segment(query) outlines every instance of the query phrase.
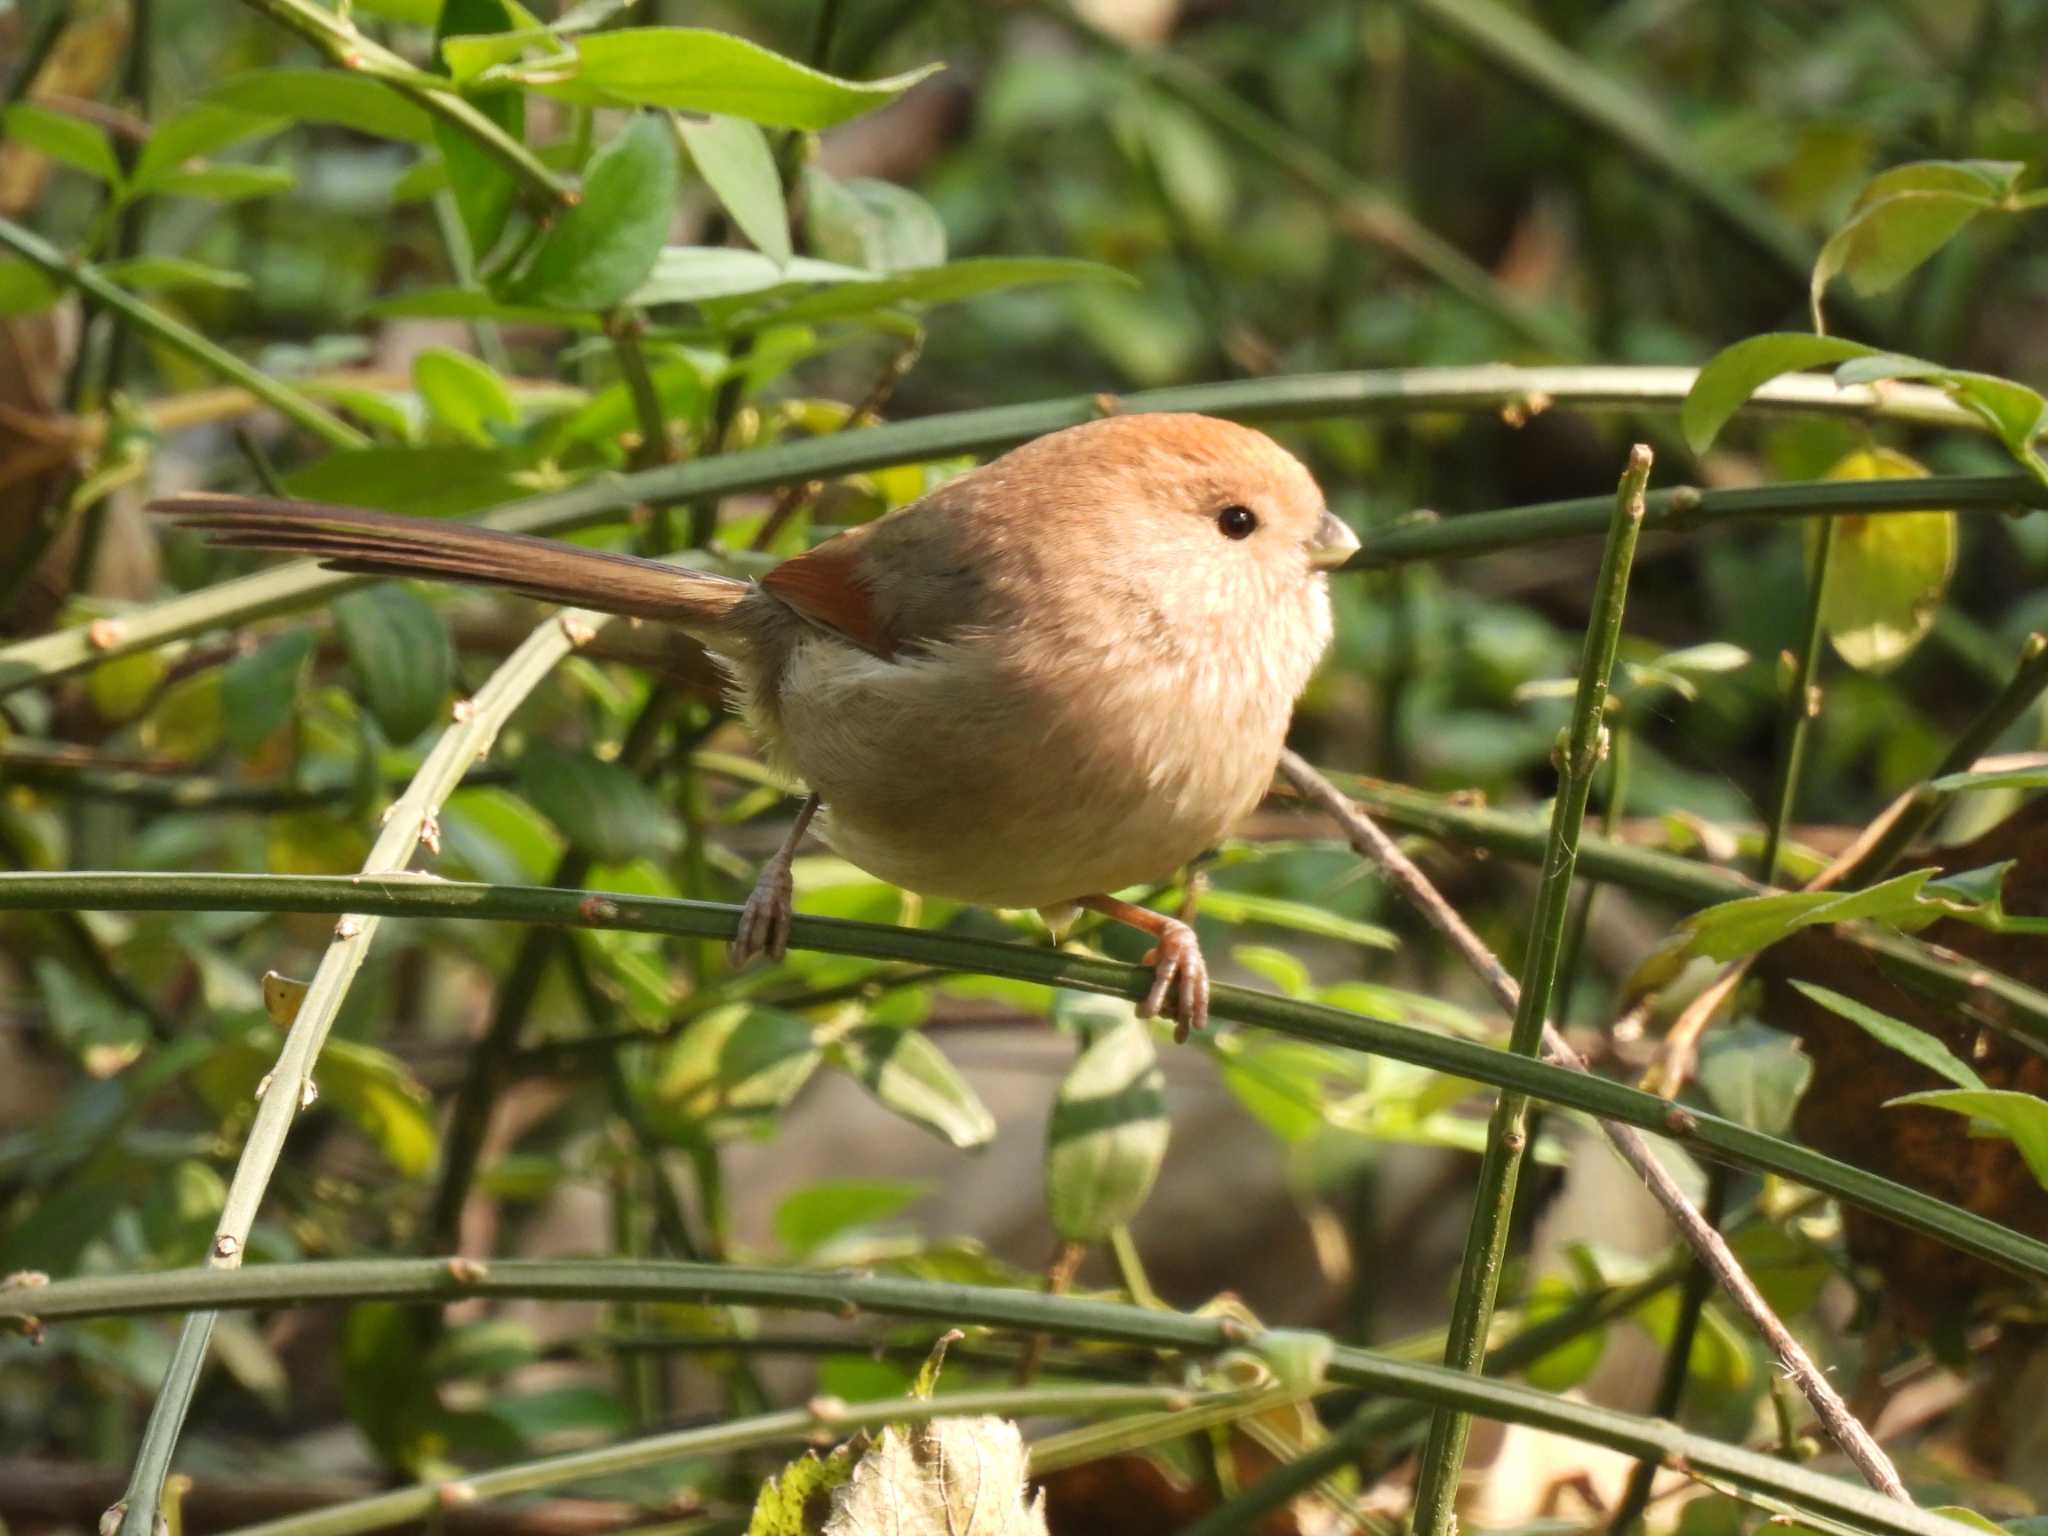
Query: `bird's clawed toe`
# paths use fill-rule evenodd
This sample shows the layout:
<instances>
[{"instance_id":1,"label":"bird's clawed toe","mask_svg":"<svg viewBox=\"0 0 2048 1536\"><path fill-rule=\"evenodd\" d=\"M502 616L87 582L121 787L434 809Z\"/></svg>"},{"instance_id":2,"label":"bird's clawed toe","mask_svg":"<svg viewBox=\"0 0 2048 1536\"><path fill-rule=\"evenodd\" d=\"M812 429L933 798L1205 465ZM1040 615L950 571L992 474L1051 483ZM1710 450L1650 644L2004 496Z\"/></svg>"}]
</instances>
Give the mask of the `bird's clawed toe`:
<instances>
[{"instance_id":1,"label":"bird's clawed toe","mask_svg":"<svg viewBox=\"0 0 2048 1536\"><path fill-rule=\"evenodd\" d=\"M1177 920L1165 919L1156 945L1145 957L1145 962L1154 966L1154 982L1138 1011L1141 1017L1167 1016L1175 1020L1175 1041L1185 1043L1191 1031L1203 1029L1208 1018L1211 982L1195 931Z\"/></svg>"},{"instance_id":2,"label":"bird's clawed toe","mask_svg":"<svg viewBox=\"0 0 2048 1536\"><path fill-rule=\"evenodd\" d=\"M743 907L736 932L728 950L732 966L739 969L763 954L775 963L787 956L793 911L793 880L788 863L777 859L764 866Z\"/></svg>"}]
</instances>

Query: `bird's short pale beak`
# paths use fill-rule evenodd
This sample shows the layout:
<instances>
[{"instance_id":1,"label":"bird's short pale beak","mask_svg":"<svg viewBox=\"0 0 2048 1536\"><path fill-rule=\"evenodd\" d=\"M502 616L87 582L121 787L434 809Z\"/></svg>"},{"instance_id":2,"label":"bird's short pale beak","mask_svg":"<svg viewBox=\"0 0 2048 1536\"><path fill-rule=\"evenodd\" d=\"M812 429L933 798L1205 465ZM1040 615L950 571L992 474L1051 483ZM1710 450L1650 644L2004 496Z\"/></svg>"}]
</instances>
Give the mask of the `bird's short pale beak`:
<instances>
[{"instance_id":1,"label":"bird's short pale beak","mask_svg":"<svg viewBox=\"0 0 2048 1536\"><path fill-rule=\"evenodd\" d=\"M1360 540L1352 530L1332 513L1326 510L1321 516L1315 533L1308 545L1311 568L1328 570L1343 566L1360 547Z\"/></svg>"}]
</instances>

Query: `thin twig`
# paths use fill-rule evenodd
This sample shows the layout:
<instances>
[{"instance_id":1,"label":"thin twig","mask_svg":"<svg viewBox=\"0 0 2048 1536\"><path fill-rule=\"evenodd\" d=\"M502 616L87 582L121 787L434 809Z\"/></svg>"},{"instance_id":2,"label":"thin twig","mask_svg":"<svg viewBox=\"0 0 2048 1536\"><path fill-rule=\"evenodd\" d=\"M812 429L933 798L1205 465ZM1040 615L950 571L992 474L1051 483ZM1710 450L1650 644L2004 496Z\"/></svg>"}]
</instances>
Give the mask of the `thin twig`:
<instances>
[{"instance_id":1,"label":"thin twig","mask_svg":"<svg viewBox=\"0 0 2048 1536\"><path fill-rule=\"evenodd\" d=\"M1644 515L1644 493L1652 463L1651 449L1638 443L1618 487L1586 636L1570 723L1555 752L1559 781L1508 1049L1519 1056L1535 1056L1544 1040L1557 976L1585 810L1608 744L1604 709L1622 625L1629 576ZM1445 1354L1447 1367L1476 1373L1482 1364L1505 1257L1520 1166L1527 1142L1529 1096L1508 1090L1498 1096L1479 1173ZM1423 1536L1445 1536L1454 1522L1455 1499L1471 1423L1469 1415L1441 1409L1433 1419L1416 1490L1414 1529Z\"/></svg>"},{"instance_id":2,"label":"thin twig","mask_svg":"<svg viewBox=\"0 0 2048 1536\"><path fill-rule=\"evenodd\" d=\"M1932 783L1948 775L1967 772L2048 688L2048 637L2035 631L2022 644L2015 672L1993 702L1959 735L1931 774L1910 793L1909 800L1839 877L1839 884L1852 889L1883 879L1912 844L1931 824L1949 797Z\"/></svg>"},{"instance_id":3,"label":"thin twig","mask_svg":"<svg viewBox=\"0 0 2048 1536\"><path fill-rule=\"evenodd\" d=\"M1713 1290L1713 1274L1697 1254L1686 1273L1652 1411L1659 1417L1677 1421L1681 1409L1695 1340L1702 1313ZM1661 1464L1645 1458L1635 1465L1616 1513L1609 1524L1610 1536L1627 1536L1639 1520L1648 1503L1654 1478ZM1715 1164L1709 1170L1703 1218L1718 1230L1724 1220L1730 1180L1727 1168Z\"/></svg>"},{"instance_id":4,"label":"thin twig","mask_svg":"<svg viewBox=\"0 0 2048 1536\"><path fill-rule=\"evenodd\" d=\"M1757 1132L1709 1112L1677 1109L1652 1095L1565 1065L1533 1060L1436 1030L1221 983L1212 989L1212 1017L1530 1094L1547 1102L1684 1141L1700 1155L1771 1173L1828 1194L2023 1277L2048 1279L2048 1243L1926 1193L1786 1139ZM609 929L730 940L740 917L739 905L601 892L416 879L369 882L355 877L129 872L0 873L0 910L326 912ZM1153 983L1150 968L1063 950L939 931L798 915L791 926L792 948L938 967L1139 1000Z\"/></svg>"},{"instance_id":5,"label":"thin twig","mask_svg":"<svg viewBox=\"0 0 2048 1536\"><path fill-rule=\"evenodd\" d=\"M1872 1486L1895 1499L1908 1498L1895 1468L1752 1282L1723 1238L1689 1200L1635 1128L1601 1118L1602 1134L1643 1181L1685 1240L1766 1341L1827 1431ZM1281 773L1302 793L1336 820L1357 852L1381 868L1404 895L1450 942L1506 1008L1518 1008L1521 990L1496 957L1396 844L1306 761L1289 751L1281 757ZM1543 1053L1549 1062L1579 1072L1590 1072L1586 1061L1554 1028L1545 1027Z\"/></svg>"},{"instance_id":6,"label":"thin twig","mask_svg":"<svg viewBox=\"0 0 2048 1536\"><path fill-rule=\"evenodd\" d=\"M890 357L868 394L838 427L838 433L867 427L877 422L892 393L920 358L925 340L921 327ZM785 485L760 525L749 547L756 551L767 550L795 512L822 492L826 482L820 478Z\"/></svg>"},{"instance_id":7,"label":"thin twig","mask_svg":"<svg viewBox=\"0 0 2048 1536\"><path fill-rule=\"evenodd\" d=\"M560 533L619 522L644 504L719 495L1004 447L1100 416L1101 395L1089 394L897 422L853 434L833 434L626 475L601 475L576 486L502 505L478 520L484 525L530 534ZM1146 391L1119 399L1121 411L1199 411L1257 421L1481 410L1539 393L1580 409L1670 409L1682 402L1698 371L1679 368L1522 368L1491 366L1310 375ZM75 627L0 648L0 695L213 627L326 602L368 580L303 560L136 609L113 631ZM1916 510L1930 504L1987 512L2048 505L2048 486L2031 475L1818 482L1718 491L1681 487L1650 496L1645 526L1695 529L1748 520ZM1590 499L1447 519L1412 519L1368 537L1351 570L1466 555L1596 532L1607 517L1602 502ZM1985 425L1937 391L1909 384L1890 385L1882 397L1865 387L1841 388L1823 375L1788 375L1761 388L1746 407L1905 421L1982 432Z\"/></svg>"},{"instance_id":8,"label":"thin twig","mask_svg":"<svg viewBox=\"0 0 2048 1536\"><path fill-rule=\"evenodd\" d=\"M1836 519L1824 519L1820 526L1809 581L1800 651L1786 653L1787 671L1782 707L1773 788L1760 862L1760 877L1765 886L1775 886L1782 844L1793 811L1809 726L1821 709L1821 697L1814 682L1824 638L1825 603L1832 548L1837 526Z\"/></svg>"},{"instance_id":9,"label":"thin twig","mask_svg":"<svg viewBox=\"0 0 2048 1536\"><path fill-rule=\"evenodd\" d=\"M321 1048L364 958L380 919L372 913L351 911L343 914L259 1094L256 1114L227 1191L206 1260L210 1270L238 1269L259 1207L297 1115L311 1100L305 1095ZM359 888L407 884L406 872L420 846L438 843L438 810L493 741L509 714L574 646L574 635L602 629L612 616L570 610L542 624L473 697L463 702L401 797L392 806L364 864ZM153 1536L172 1460L208 1354L216 1313L191 1313L181 1330L142 1438L120 1516L119 1536Z\"/></svg>"},{"instance_id":10,"label":"thin twig","mask_svg":"<svg viewBox=\"0 0 2048 1536\"><path fill-rule=\"evenodd\" d=\"M341 68L385 84L433 116L463 132L512 173L542 215L575 203L579 197L574 184L548 168L528 148L465 98L454 92L448 79L418 69L358 30L346 15L328 12L306 0L245 0L251 6L313 44Z\"/></svg>"}]
</instances>

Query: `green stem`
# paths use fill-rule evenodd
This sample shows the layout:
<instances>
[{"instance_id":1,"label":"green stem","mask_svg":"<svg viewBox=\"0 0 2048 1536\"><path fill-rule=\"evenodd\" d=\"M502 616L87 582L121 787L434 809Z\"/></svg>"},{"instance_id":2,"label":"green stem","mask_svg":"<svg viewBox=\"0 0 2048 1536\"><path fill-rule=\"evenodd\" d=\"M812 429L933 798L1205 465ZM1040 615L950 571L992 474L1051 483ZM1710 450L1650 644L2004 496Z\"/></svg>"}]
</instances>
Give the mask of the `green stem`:
<instances>
[{"instance_id":1,"label":"green stem","mask_svg":"<svg viewBox=\"0 0 2048 1536\"><path fill-rule=\"evenodd\" d=\"M1782 702L1773 788L1760 862L1760 878L1766 886L1775 886L1784 838L1793 812L1809 728L1822 704L1814 682L1824 641L1824 624L1827 583L1837 525L1832 518L1821 521L1810 573L1800 651L1788 654L1791 663Z\"/></svg>"},{"instance_id":2,"label":"green stem","mask_svg":"<svg viewBox=\"0 0 2048 1536\"><path fill-rule=\"evenodd\" d=\"M161 1314L198 1307L242 1309L372 1300L440 1305L465 1297L648 1301L698 1305L715 1302L836 1312L852 1306L869 1313L1096 1339L1205 1357L1251 1342L1241 1322L1041 1292L860 1274L609 1260L475 1262L416 1259L261 1265L237 1271L195 1269L81 1279L0 1291L0 1317L54 1321L92 1317ZM1774 1457L1517 1383L1496 1381L1333 1342L1326 1376L1332 1382L1538 1428L1691 1469L1713 1481L1887 1536L1966 1536L1975 1529ZM872 1405L883 1418L902 1414L905 1399ZM1091 1395L1074 1401L1106 1402L1103 1388L1073 1388ZM968 1399L950 1394L934 1401L949 1410Z\"/></svg>"},{"instance_id":3,"label":"green stem","mask_svg":"<svg viewBox=\"0 0 2048 1536\"><path fill-rule=\"evenodd\" d=\"M1288 1036L1389 1058L1508 1090L1686 1142L1697 1154L1772 1173L1838 1197L2021 1275L2048 1278L2048 1243L1791 1142L1620 1084L1416 1026L1221 984L1213 990L1212 1015ZM144 910L330 912L516 922L729 939L734 934L738 906L605 892L475 884L409 876L383 877L36 872L0 876L0 910ZM792 929L793 948L922 964L1140 1000L1151 986L1151 969L1038 946L797 914Z\"/></svg>"},{"instance_id":4,"label":"green stem","mask_svg":"<svg viewBox=\"0 0 2048 1536\"><path fill-rule=\"evenodd\" d=\"M1896 978L1938 1001L1969 1009L1992 1027L2040 1041L2048 1040L2048 994L2006 975L1931 946L1911 936L1873 924L1851 924L1838 929L1842 937L1875 955ZM1544 828L1537 818L1524 814L1473 808L1397 785L1345 777L1338 779L1344 790L1375 816L1402 828L1532 863L1543 857ZM1580 872L1589 878L1697 907L1761 893L1761 886L1736 872L1655 850L1590 836L1580 844Z\"/></svg>"},{"instance_id":5,"label":"green stem","mask_svg":"<svg viewBox=\"0 0 2048 1536\"><path fill-rule=\"evenodd\" d=\"M1532 1060L1540 1048L1556 979L1585 809L1606 749L1605 703L1622 624L1629 575L1644 515L1643 496L1651 465L1650 449L1638 444L1621 479L1595 589L1570 725L1556 753L1560 779L1530 932L1508 1051ZM1481 1368L1504 1262L1518 1174L1527 1140L1528 1095L1506 1090L1496 1104L1481 1165L1445 1356L1446 1367L1471 1374ZM1440 1410L1433 1419L1416 1490L1414 1528L1422 1536L1446 1536L1453 1522L1454 1501L1472 1421L1466 1413Z\"/></svg>"},{"instance_id":6,"label":"green stem","mask_svg":"<svg viewBox=\"0 0 2048 1536\"><path fill-rule=\"evenodd\" d=\"M1959 735L1931 774L1912 793L1912 798L1885 830L1843 874L1837 884L1846 890L1881 880L1938 815L1950 796L1933 787L1933 780L1968 771L2037 700L2048 685L2048 637L2038 632L2029 635L2021 648L2016 669L1993 702Z\"/></svg>"},{"instance_id":7,"label":"green stem","mask_svg":"<svg viewBox=\"0 0 2048 1536\"><path fill-rule=\"evenodd\" d=\"M1929 505L1928 487L1934 486L1944 508L2009 512L2017 508L2048 508L2048 486L2031 476L1947 477L1909 481L1814 481L1721 490L1679 486L1652 493L1646 498L1646 530L1689 533L1740 522L1909 512L1907 489L1919 487L1921 507ZM1347 569L1369 569L1419 560L1465 558L1598 533L1604 526L1611 505L1606 497L1584 498L1448 517L1418 516L1363 535L1361 548Z\"/></svg>"},{"instance_id":8,"label":"green stem","mask_svg":"<svg viewBox=\"0 0 2048 1536\"><path fill-rule=\"evenodd\" d=\"M1100 395L1080 396L917 419L622 475L601 474L575 487L507 504L478 519L481 524L529 534L561 533L620 521L640 505L702 498L1005 447L1100 415ZM1541 394L1558 404L1601 410L1670 410L1683 402L1697 371L1678 368L1519 368L1490 364L1481 367L1309 375L1147 391L1120 399L1121 411L1187 410L1262 421L1486 410ZM228 627L327 601L372 579L329 570L301 560L135 610L96 643L82 625L0 648L0 695L212 628ZM1731 519L1886 509L1882 497L1916 493L1913 505L1999 509L2048 504L2048 487L2028 476L1816 483L1737 492L1674 491L1652 499L1651 526L1683 527ZM1605 517L1594 503L1566 503L1416 526L1406 524L1370 541L1360 564L1391 564L1595 531ZM1985 426L1936 390L1909 384L1891 385L1882 399L1869 389L1840 389L1825 375L1791 375L1768 384L1751 399L1750 408L1889 419L1979 431ZM1501 519L1534 518L1527 528Z\"/></svg>"},{"instance_id":9,"label":"green stem","mask_svg":"<svg viewBox=\"0 0 2048 1536\"><path fill-rule=\"evenodd\" d=\"M333 446L347 449L368 446L366 437L295 390L259 370L187 326L116 285L90 264L72 262L58 249L15 222L0 217L0 241L56 281L78 289L103 307L125 317L130 323L238 385Z\"/></svg>"},{"instance_id":10,"label":"green stem","mask_svg":"<svg viewBox=\"0 0 2048 1536\"><path fill-rule=\"evenodd\" d=\"M455 1097L442 1147L441 1163L420 1246L453 1251L457 1246L461 1215L475 1176L497 1094L509 1072L513 1054L563 933L548 927L534 927L524 937L507 977L497 989L497 1005ZM651 767L672 694L656 689L628 728L617 759L630 773L643 774ZM581 886L593 862L582 851L571 849L559 858L550 884L556 888Z\"/></svg>"},{"instance_id":11,"label":"green stem","mask_svg":"<svg viewBox=\"0 0 2048 1536\"><path fill-rule=\"evenodd\" d=\"M429 113L469 136L522 183L537 206L545 210L575 204L578 196L574 184L546 167L527 147L460 95L452 92L445 78L419 70L356 29L351 21L304 0L245 0L253 8L309 41L341 68L382 82Z\"/></svg>"},{"instance_id":12,"label":"green stem","mask_svg":"<svg viewBox=\"0 0 2048 1536\"><path fill-rule=\"evenodd\" d=\"M829 1436L843 1439L858 1429L924 1421L941 1416L988 1414L1004 1416L1118 1414L1168 1407L1178 1402L1232 1403L1248 1396L1240 1391L1191 1394L1164 1387L1064 1385L1034 1388L950 1393L928 1400L892 1399L833 1405L819 1399L802 1409L789 1409L646 1437L594 1450L572 1452L433 1483L418 1484L240 1528L233 1536L349 1536L400 1524L434 1523L434 1516L452 1502L491 1499L668 1466L699 1457L726 1455Z\"/></svg>"},{"instance_id":13,"label":"green stem","mask_svg":"<svg viewBox=\"0 0 2048 1536\"><path fill-rule=\"evenodd\" d=\"M380 918L351 906L344 912L260 1093L256 1115L226 1194L208 1257L209 1266L222 1272L238 1268L259 1206L312 1076L315 1061L369 948ZM495 672L441 736L402 796L390 808L360 875L345 883L402 882L423 840L439 841L435 827L440 807L494 740L504 721L572 647L571 628L596 630L611 621L608 615L574 615L582 623L546 622ZM209 1311L188 1315L150 1416L127 1490L119 1536L152 1536L166 1478L204 1364L215 1318Z\"/></svg>"},{"instance_id":14,"label":"green stem","mask_svg":"<svg viewBox=\"0 0 2048 1536\"><path fill-rule=\"evenodd\" d=\"M1272 1472L1182 1530L1178 1536L1229 1536L1258 1529L1265 1516L1354 1462L1379 1443L1402 1436L1424 1417L1415 1404L1372 1402L1363 1407L1318 1446ZM1521 1369L1551 1350L1631 1314L1677 1282L1679 1270L1670 1267L1627 1286L1617 1286L1585 1296L1563 1311L1525 1328L1486 1354L1485 1371L1490 1377Z\"/></svg>"}]
</instances>

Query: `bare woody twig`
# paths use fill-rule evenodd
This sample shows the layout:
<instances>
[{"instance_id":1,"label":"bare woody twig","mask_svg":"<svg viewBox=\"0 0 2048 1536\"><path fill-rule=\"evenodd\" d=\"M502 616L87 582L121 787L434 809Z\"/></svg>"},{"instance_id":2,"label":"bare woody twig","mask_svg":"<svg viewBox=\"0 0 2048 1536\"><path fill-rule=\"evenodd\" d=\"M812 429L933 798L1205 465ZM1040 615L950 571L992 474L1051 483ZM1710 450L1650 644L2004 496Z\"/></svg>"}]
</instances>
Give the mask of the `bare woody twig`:
<instances>
[{"instance_id":1,"label":"bare woody twig","mask_svg":"<svg viewBox=\"0 0 2048 1536\"><path fill-rule=\"evenodd\" d=\"M1639 1177L1717 1282L1764 1337L1822 1425L1872 1487L1896 1499L1911 1502L1896 1469L1755 1286L1718 1231L1688 1199L1636 1129L1603 1119L1599 1125L1610 1144ZM1517 1008L1521 992L1514 978L1421 871L1380 828L1303 759L1290 751L1282 754L1282 776L1340 825L1355 851L1381 868L1402 893L1452 944L1507 1010ZM1590 1067L1551 1024L1544 1024L1542 1050L1549 1062L1585 1073Z\"/></svg>"}]
</instances>

